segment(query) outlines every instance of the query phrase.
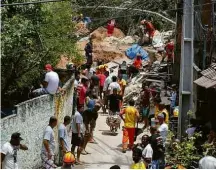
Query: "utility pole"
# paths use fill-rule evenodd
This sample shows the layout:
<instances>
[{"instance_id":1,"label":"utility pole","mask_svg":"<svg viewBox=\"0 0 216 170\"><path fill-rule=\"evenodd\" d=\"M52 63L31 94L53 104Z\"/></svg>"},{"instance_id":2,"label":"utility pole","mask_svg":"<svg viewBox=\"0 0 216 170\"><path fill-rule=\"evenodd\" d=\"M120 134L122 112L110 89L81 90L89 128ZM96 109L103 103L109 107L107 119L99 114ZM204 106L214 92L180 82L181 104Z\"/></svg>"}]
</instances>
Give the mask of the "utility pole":
<instances>
[{"instance_id":1,"label":"utility pole","mask_svg":"<svg viewBox=\"0 0 216 170\"><path fill-rule=\"evenodd\" d=\"M182 27L182 31L181 52L181 62L180 69L181 67L180 77L179 98L179 109L180 113L178 127L178 138L181 139L184 135L188 124L187 119L188 119L187 112L193 108L193 71L194 51L193 46L194 36L194 6L193 0L184 0L183 5L183 10Z\"/></svg>"}]
</instances>

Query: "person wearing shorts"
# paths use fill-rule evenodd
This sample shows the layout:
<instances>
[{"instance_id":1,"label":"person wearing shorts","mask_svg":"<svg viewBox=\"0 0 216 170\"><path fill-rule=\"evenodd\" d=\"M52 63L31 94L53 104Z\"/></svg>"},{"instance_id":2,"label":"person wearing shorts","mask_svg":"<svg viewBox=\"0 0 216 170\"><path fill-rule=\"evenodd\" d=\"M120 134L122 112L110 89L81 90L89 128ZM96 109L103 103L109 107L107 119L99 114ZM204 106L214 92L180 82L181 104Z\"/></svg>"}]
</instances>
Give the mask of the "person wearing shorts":
<instances>
[{"instance_id":1,"label":"person wearing shorts","mask_svg":"<svg viewBox=\"0 0 216 170\"><path fill-rule=\"evenodd\" d=\"M80 105L77 109L76 113L75 114L72 119L72 125L71 123L72 131L72 136L71 145L72 143L71 152L73 153L75 152L75 148L78 147L77 152L77 158L76 163L79 164L83 164L80 161L80 155L83 149L84 138L85 128L83 121L83 118L81 114L82 113L84 108L81 106Z\"/></svg>"},{"instance_id":2,"label":"person wearing shorts","mask_svg":"<svg viewBox=\"0 0 216 170\"><path fill-rule=\"evenodd\" d=\"M86 129L85 134L83 148L84 149L82 153L83 154L85 155L89 153L86 151L86 147L88 142L93 139L93 132L96 125L96 121L98 117L98 112L100 108L100 105L97 103L96 103L93 109L88 109L83 112L83 118Z\"/></svg>"}]
</instances>

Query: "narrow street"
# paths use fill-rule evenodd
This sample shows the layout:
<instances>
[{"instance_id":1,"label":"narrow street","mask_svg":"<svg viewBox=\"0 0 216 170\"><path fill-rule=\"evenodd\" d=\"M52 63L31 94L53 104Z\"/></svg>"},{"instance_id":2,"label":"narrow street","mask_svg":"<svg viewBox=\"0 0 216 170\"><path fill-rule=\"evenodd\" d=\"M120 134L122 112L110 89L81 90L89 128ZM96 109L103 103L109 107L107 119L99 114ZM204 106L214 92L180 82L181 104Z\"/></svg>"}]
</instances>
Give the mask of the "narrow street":
<instances>
[{"instance_id":1,"label":"narrow street","mask_svg":"<svg viewBox=\"0 0 216 170\"><path fill-rule=\"evenodd\" d=\"M81 169L85 168L92 169L108 169L112 166L114 165L118 165L123 169L128 169L132 162L132 151L127 151L126 153L122 153L121 143L122 139L122 132L120 128L118 131L119 132L116 136L112 135L106 123L106 119L107 115L101 114L100 114L98 118L96 128L94 134L94 138L97 142L99 144L94 144L88 143L87 148L86 150L92 154L85 155L81 155L81 159L84 163L84 165L75 165L75 169ZM136 141L138 141L143 134L140 134ZM142 127L142 124L138 126ZM123 126L123 121L122 124Z\"/></svg>"}]
</instances>

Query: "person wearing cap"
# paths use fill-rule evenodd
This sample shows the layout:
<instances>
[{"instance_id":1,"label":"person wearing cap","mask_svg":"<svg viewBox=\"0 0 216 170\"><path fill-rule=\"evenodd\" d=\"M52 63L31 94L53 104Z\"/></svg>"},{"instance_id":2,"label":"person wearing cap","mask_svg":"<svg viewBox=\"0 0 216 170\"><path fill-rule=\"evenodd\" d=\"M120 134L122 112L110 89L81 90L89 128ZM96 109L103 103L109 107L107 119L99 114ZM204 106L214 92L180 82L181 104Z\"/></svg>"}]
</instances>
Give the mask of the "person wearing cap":
<instances>
[{"instance_id":1,"label":"person wearing cap","mask_svg":"<svg viewBox=\"0 0 216 170\"><path fill-rule=\"evenodd\" d=\"M56 94L58 90L61 91L62 91L62 90L59 85L60 85L60 82L58 74L55 72L53 70L52 66L50 64L46 64L45 66L45 70L46 72L44 81L42 83L43 87L32 91L32 93L34 97L39 96L45 94L52 94L52 95Z\"/></svg>"},{"instance_id":2,"label":"person wearing cap","mask_svg":"<svg viewBox=\"0 0 216 170\"><path fill-rule=\"evenodd\" d=\"M93 109L88 109L83 112L83 121L85 125L86 130L85 133L84 141L83 145L83 149L84 149L82 153L83 154L85 155L89 153L85 150L88 142L98 144L94 141L93 136L93 132L96 126L96 121L98 117L98 112L100 109L101 105L98 103L96 103Z\"/></svg>"},{"instance_id":3,"label":"person wearing cap","mask_svg":"<svg viewBox=\"0 0 216 170\"><path fill-rule=\"evenodd\" d=\"M158 129L159 132L163 140L163 144L165 148L166 139L168 134L168 126L165 122L164 114L160 113L158 116L159 124L160 125Z\"/></svg>"},{"instance_id":4,"label":"person wearing cap","mask_svg":"<svg viewBox=\"0 0 216 170\"><path fill-rule=\"evenodd\" d=\"M53 128L57 126L57 118L55 116L51 116L53 117L50 117L49 123L44 132L43 137L43 141L42 145L41 154L42 164L43 168L48 169L52 169L57 167L54 162L55 150L55 140Z\"/></svg>"},{"instance_id":5,"label":"person wearing cap","mask_svg":"<svg viewBox=\"0 0 216 170\"><path fill-rule=\"evenodd\" d=\"M75 162L75 157L71 152L67 152L67 154L66 152L63 158L63 165L61 169L72 169L72 167Z\"/></svg>"},{"instance_id":6,"label":"person wearing cap","mask_svg":"<svg viewBox=\"0 0 216 170\"><path fill-rule=\"evenodd\" d=\"M64 122L60 124L58 129L59 143L59 149L60 153L59 154L59 164L62 164L62 158L65 153L69 151L70 151L70 147L69 138L68 134L67 129L66 127L70 124L71 120L70 116L65 116L64 118Z\"/></svg>"},{"instance_id":7,"label":"person wearing cap","mask_svg":"<svg viewBox=\"0 0 216 170\"><path fill-rule=\"evenodd\" d=\"M6 142L2 147L1 152L1 169L20 169L19 164L19 162L17 156L17 152L19 149L24 150L28 150L28 147L20 143L21 140L23 140L20 133L16 132L17 133L13 133L11 136L10 142Z\"/></svg>"}]
</instances>

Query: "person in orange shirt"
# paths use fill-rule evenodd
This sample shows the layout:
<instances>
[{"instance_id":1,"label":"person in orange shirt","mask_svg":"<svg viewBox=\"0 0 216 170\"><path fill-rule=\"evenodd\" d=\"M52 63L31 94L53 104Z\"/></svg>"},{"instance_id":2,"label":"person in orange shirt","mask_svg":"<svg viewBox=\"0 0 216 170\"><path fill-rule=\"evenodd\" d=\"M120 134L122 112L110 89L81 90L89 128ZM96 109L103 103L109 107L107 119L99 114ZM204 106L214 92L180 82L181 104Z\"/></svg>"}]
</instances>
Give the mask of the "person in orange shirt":
<instances>
[{"instance_id":1,"label":"person in orange shirt","mask_svg":"<svg viewBox=\"0 0 216 170\"><path fill-rule=\"evenodd\" d=\"M134 64L130 66L129 69L129 78L132 78L132 76L138 73L139 73L139 69L143 68L142 67L142 62L141 55L139 54L137 54L136 58L133 63Z\"/></svg>"},{"instance_id":2,"label":"person in orange shirt","mask_svg":"<svg viewBox=\"0 0 216 170\"><path fill-rule=\"evenodd\" d=\"M134 99L129 101L129 106L122 110L122 113L121 111L120 116L124 122L123 135L122 145L123 147L123 153L125 153L127 149L127 148L132 149L134 144L135 129L135 125L138 120L139 116L139 114L138 110L134 107L135 103ZM128 142L129 139L129 145L127 144ZM123 116L124 114L124 118Z\"/></svg>"},{"instance_id":3,"label":"person in orange shirt","mask_svg":"<svg viewBox=\"0 0 216 170\"><path fill-rule=\"evenodd\" d=\"M168 41L166 44L165 48L167 59L168 61L173 62L174 52L174 42L172 42L169 38Z\"/></svg>"},{"instance_id":4,"label":"person in orange shirt","mask_svg":"<svg viewBox=\"0 0 216 170\"><path fill-rule=\"evenodd\" d=\"M152 41L153 35L154 37L155 29L152 23L151 22L146 20L142 20L141 22L142 23L140 24L145 26L144 33L147 33L149 36L149 43L153 42Z\"/></svg>"}]
</instances>

